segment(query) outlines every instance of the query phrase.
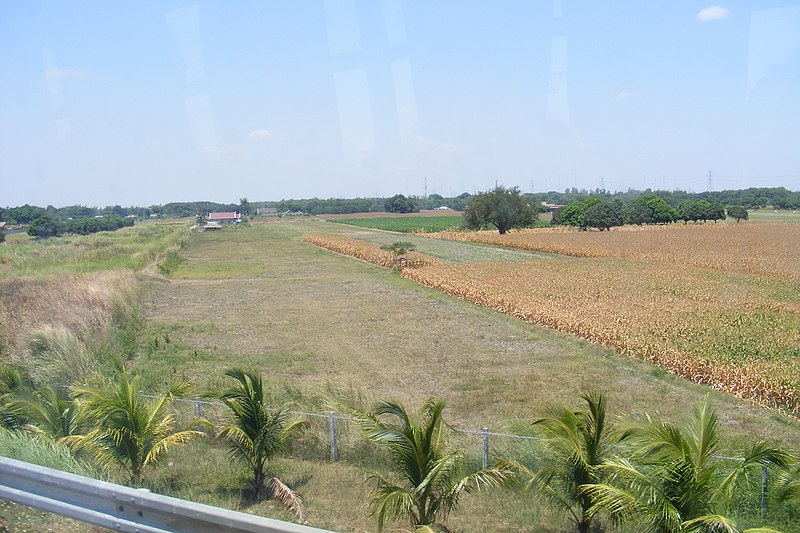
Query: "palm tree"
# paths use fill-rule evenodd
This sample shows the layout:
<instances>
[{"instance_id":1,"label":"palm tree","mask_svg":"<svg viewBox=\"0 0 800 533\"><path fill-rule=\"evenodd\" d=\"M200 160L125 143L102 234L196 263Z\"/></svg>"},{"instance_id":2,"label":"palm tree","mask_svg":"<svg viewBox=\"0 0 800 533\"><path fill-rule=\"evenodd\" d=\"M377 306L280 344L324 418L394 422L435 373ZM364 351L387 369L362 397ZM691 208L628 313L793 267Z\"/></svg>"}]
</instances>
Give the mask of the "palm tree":
<instances>
[{"instance_id":1,"label":"palm tree","mask_svg":"<svg viewBox=\"0 0 800 533\"><path fill-rule=\"evenodd\" d=\"M590 532L593 516L590 510L594 502L590 494L581 490L583 485L600 482L601 476L600 466L611 456L611 439L606 422L606 399L601 393L590 392L580 395L587 405L586 409L576 411L562 406L547 407L546 416L533 421L542 436L541 443L551 460L548 465L536 472L517 462L504 460L503 464L515 470L525 479L525 488L533 488L542 494L555 506L566 511L580 533Z\"/></svg>"},{"instance_id":2,"label":"palm tree","mask_svg":"<svg viewBox=\"0 0 800 533\"><path fill-rule=\"evenodd\" d=\"M85 450L92 455L101 467L108 469L115 467L120 468L128 474L131 485L141 484L144 468L155 464L174 445L185 443L196 437L205 436L202 432L191 430L175 431L175 416L168 411L170 399L186 390L188 383L174 384L166 396L148 400L140 394L141 379L137 377L131 379L122 371L116 383L108 383L95 387L74 387L71 394L79 403L93 429L84 435L65 436L63 440L75 450Z\"/></svg>"},{"instance_id":3,"label":"palm tree","mask_svg":"<svg viewBox=\"0 0 800 533\"><path fill-rule=\"evenodd\" d=\"M387 400L381 402L369 413L362 413L365 439L383 448L389 453L393 478L389 478L377 473L370 477L377 483L371 494L371 514L377 518L378 528L382 530L386 522L408 518L413 526L430 530L447 529L436 521L446 519L447 515L458 506L460 496L483 487L496 487L508 479L508 472L500 469L486 469L474 472L464 477L458 477L464 460L464 450L452 450L447 447L443 433L445 426L442 414L445 404L441 401L431 398L423 406L418 417L411 417L400 403Z\"/></svg>"},{"instance_id":4,"label":"palm tree","mask_svg":"<svg viewBox=\"0 0 800 533\"><path fill-rule=\"evenodd\" d=\"M786 468L789 460L789 455L760 442L734 461L729 458L720 458L720 436L718 420L707 396L702 403L696 406L691 423L682 429L670 424L649 419L627 429L625 436L634 446L630 460L617 459L602 467L610 477L610 482L585 485L583 490L595 500L592 512L605 511L618 523L637 521L642 525L640 530L657 533L721 532L734 533L741 531L729 515L739 476L754 467L761 466ZM751 531L769 531L764 528Z\"/></svg>"},{"instance_id":5,"label":"palm tree","mask_svg":"<svg viewBox=\"0 0 800 533\"><path fill-rule=\"evenodd\" d=\"M56 440L60 440L67 436L80 434L84 426L78 402L68 397L54 387L50 386L38 390L19 392L14 399L10 401L10 406L27 419L24 428L40 434L44 434Z\"/></svg>"},{"instance_id":6,"label":"palm tree","mask_svg":"<svg viewBox=\"0 0 800 533\"><path fill-rule=\"evenodd\" d=\"M14 403L14 400L17 395L26 389L28 385L19 370L7 364L4 364L0 366L0 426L14 430L20 429L25 421L23 415Z\"/></svg>"},{"instance_id":7,"label":"palm tree","mask_svg":"<svg viewBox=\"0 0 800 533\"><path fill-rule=\"evenodd\" d=\"M246 465L252 473L252 480L255 499L259 499L264 491L268 461L277 452L285 446L289 439L297 435L307 424L302 418L293 418L286 406L279 409L270 409L266 404L265 391L261 376L254 372L236 368L226 370L225 375L236 380L238 384L222 394L221 399L230 410L234 419L233 423L223 427L219 435L231 443L230 455L234 461ZM274 498L295 512L299 520L303 519L304 511L300 497L276 477L272 477L266 485L268 497Z\"/></svg>"}]
</instances>

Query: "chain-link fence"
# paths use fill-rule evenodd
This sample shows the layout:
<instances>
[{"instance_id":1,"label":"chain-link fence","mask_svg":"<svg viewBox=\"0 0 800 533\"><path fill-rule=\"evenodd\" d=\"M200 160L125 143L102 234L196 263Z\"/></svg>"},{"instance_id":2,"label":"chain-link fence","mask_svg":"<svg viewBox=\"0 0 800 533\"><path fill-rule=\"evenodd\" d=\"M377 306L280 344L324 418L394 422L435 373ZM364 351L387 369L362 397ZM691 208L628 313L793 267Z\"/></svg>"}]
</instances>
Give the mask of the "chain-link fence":
<instances>
[{"instance_id":1,"label":"chain-link fence","mask_svg":"<svg viewBox=\"0 0 800 533\"><path fill-rule=\"evenodd\" d=\"M299 440L293 444L290 452L293 457L325 461L345 461L367 467L381 468L383 459L379 452L363 438L358 418L331 411L327 412L289 411L294 415L302 417L306 420L307 429ZM467 466L477 468L490 466L494 457L511 459L536 469L541 457L533 443L542 439L537 437L492 431L487 426L480 429L459 428L448 425L448 436L453 447L464 450ZM172 407L179 424L187 425L198 419L203 419L218 427L232 423L230 412L223 402L197 399L172 399ZM762 466L761 477L745 480L752 490L759 491L756 485L760 485L759 502L752 502L763 510L767 509L768 470ZM722 460L739 461L742 459L730 457L717 457ZM154 399L161 397L148 395L142 396Z\"/></svg>"}]
</instances>

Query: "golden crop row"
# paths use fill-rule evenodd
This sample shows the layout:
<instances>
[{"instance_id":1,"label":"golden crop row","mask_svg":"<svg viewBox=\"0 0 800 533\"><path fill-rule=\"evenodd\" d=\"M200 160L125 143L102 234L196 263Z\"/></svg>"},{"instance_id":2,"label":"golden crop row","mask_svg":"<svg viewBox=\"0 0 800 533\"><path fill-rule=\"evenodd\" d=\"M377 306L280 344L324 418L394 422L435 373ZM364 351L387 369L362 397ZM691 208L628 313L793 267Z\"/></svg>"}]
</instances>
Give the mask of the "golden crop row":
<instances>
[{"instance_id":1,"label":"golden crop row","mask_svg":"<svg viewBox=\"0 0 800 533\"><path fill-rule=\"evenodd\" d=\"M410 269L431 265L444 264L440 260L415 252L410 252L404 256L399 257L388 251L382 249L376 244L370 242L352 239L338 235L322 234L308 234L303 236L304 241L335 252L354 257L387 268L395 268L401 270Z\"/></svg>"},{"instance_id":2,"label":"golden crop row","mask_svg":"<svg viewBox=\"0 0 800 533\"><path fill-rule=\"evenodd\" d=\"M627 226L604 232L585 232L564 228L519 230L503 235L491 231L471 232L442 232L425 235L432 238L470 241L579 257L624 257L663 261L719 270L780 277L800 280L800 225L775 223L753 224L717 223L716 224L674 224L666 226Z\"/></svg>"},{"instance_id":3,"label":"golden crop row","mask_svg":"<svg viewBox=\"0 0 800 533\"><path fill-rule=\"evenodd\" d=\"M778 405L800 414L800 308L779 296L784 287L777 279L772 285L737 274L711 273L691 266L627 259L587 259L579 261L564 258L560 261L475 263L432 266L404 272L404 276L425 285L530 322L573 334L658 365L672 373L732 394L768 405Z\"/></svg>"}]
</instances>

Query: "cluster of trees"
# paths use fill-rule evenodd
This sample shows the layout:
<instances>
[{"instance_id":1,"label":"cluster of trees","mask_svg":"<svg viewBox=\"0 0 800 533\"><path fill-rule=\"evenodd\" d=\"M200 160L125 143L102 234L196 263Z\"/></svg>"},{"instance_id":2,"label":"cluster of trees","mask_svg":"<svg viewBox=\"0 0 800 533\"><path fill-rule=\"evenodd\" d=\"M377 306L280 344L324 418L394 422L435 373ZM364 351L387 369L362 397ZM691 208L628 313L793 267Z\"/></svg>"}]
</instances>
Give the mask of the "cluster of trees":
<instances>
[{"instance_id":1,"label":"cluster of trees","mask_svg":"<svg viewBox=\"0 0 800 533\"><path fill-rule=\"evenodd\" d=\"M443 401L431 398L414 414L401 404L390 400L381 401L370 411L357 413L366 440L386 452L388 472L371 474L370 510L380 531L388 524L405 520L417 530L447 531L444 523L449 513L456 510L464 493L507 486L536 491L573 521L578 532L602 531L600 519L641 530L682 533L716 531L741 532L734 519L734 501L742 489L739 479L765 468L771 470L774 500L780 503L798 499L800 480L797 457L761 441L738 454L722 456L723 442L718 419L707 399L695 408L693 420L684 428L647 416L613 427L607 414L605 397L597 392L582 395L586 407L577 409L554 405L530 425L537 465L497 457L493 466L473 470L465 463L465 451L448 445ZM122 371L114 380L72 387L67 391L51 387L33 387L9 366L0 369L0 423L9 430L29 431L67 445L75 454L84 453L105 469L122 471L132 486L141 486L146 471L159 463L170 449L213 432L230 446L230 458L248 472L252 497L276 499L304 520L302 499L292 488L270 474L270 460L293 439L302 435L308 423L290 413L288 405L271 409L267 390L258 372L234 368L224 374L235 382L218 396L231 413L230 422L218 428L198 417L179 429L168 402L188 389L186 383L176 383L163 398L141 397L141 380Z\"/></svg>"},{"instance_id":2,"label":"cluster of trees","mask_svg":"<svg viewBox=\"0 0 800 533\"><path fill-rule=\"evenodd\" d=\"M666 224L678 221L690 222L726 220L726 208L720 204L713 204L705 200L684 200L675 208L671 206L661 197L653 194L646 194L635 198L626 203L619 199L610 200L593 197L582 201L573 202L554 212L553 223L586 229L590 227L605 230L625 224ZM737 221L748 218L747 210L742 206L732 206L728 211Z\"/></svg>"},{"instance_id":3,"label":"cluster of trees","mask_svg":"<svg viewBox=\"0 0 800 533\"><path fill-rule=\"evenodd\" d=\"M778 209L800 209L800 192L793 192L779 186L779 188L752 188L737 190L709 191L698 193L694 193L678 190L641 190L631 189L612 193L602 189L591 190L572 188L567 189L563 192L552 191L536 194L541 200L553 204L564 205L594 197L607 200L620 200L627 203L639 196L654 194L664 199L667 204L675 208L687 199L697 201L704 200L712 204L729 205L741 205L748 209L756 209L770 207Z\"/></svg>"},{"instance_id":4,"label":"cluster of trees","mask_svg":"<svg viewBox=\"0 0 800 533\"><path fill-rule=\"evenodd\" d=\"M90 218L80 218L63 221L58 220L52 217L48 213L37 218L30 223L27 233L32 236L40 238L47 238L64 234L75 234L86 235L102 231L114 231L123 227L130 227L134 225L134 220L130 218L123 218L115 215L103 216L99 218L94 217Z\"/></svg>"}]
</instances>

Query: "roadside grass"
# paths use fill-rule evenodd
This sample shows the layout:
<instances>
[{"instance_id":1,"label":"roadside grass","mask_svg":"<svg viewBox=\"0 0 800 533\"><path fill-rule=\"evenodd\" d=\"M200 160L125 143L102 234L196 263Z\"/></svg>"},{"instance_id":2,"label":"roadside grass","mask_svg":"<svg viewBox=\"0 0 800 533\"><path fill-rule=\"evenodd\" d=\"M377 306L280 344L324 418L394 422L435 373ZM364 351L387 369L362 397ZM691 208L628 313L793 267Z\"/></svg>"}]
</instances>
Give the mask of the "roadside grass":
<instances>
[{"instance_id":1,"label":"roadside grass","mask_svg":"<svg viewBox=\"0 0 800 533\"><path fill-rule=\"evenodd\" d=\"M136 335L143 322L140 306L140 284L134 271L148 267L170 255L174 256L188 234L188 226L184 223L161 224L145 223L130 228L84 236L74 236L41 240L19 236L0 247L0 360L13 360L29 370L30 375L42 378L58 376L63 379L81 377L91 369L114 368L123 358L132 356L136 348Z\"/></svg>"},{"instance_id":2,"label":"roadside grass","mask_svg":"<svg viewBox=\"0 0 800 533\"><path fill-rule=\"evenodd\" d=\"M143 223L134 227L121 229L114 232L102 232L86 236L68 236L40 240L16 235L0 248L0 276L7 278L24 278L46 277L59 274L85 273L119 269L130 269L137 270L156 260L169 248L179 246L189 232L186 223L164 224Z\"/></svg>"}]
</instances>

